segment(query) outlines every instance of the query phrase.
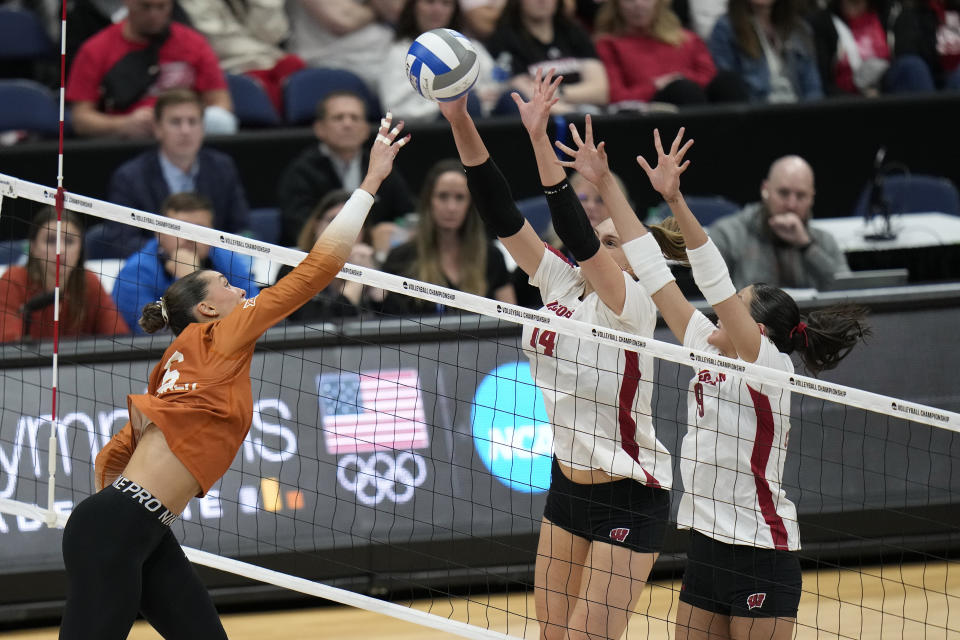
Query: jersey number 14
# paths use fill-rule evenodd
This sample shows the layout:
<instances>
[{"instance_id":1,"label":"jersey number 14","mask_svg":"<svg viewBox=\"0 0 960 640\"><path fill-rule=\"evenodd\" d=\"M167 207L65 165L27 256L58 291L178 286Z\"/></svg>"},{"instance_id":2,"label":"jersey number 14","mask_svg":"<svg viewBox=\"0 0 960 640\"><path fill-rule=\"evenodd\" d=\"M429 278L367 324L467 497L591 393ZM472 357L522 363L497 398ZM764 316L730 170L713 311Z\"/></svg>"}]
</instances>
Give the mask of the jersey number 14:
<instances>
[{"instance_id":1,"label":"jersey number 14","mask_svg":"<svg viewBox=\"0 0 960 640\"><path fill-rule=\"evenodd\" d=\"M538 349L538 344L544 348L544 354L548 356L553 356L556 337L556 331L547 330L541 331L539 327L535 327L533 330L530 341L530 346L535 349Z\"/></svg>"}]
</instances>

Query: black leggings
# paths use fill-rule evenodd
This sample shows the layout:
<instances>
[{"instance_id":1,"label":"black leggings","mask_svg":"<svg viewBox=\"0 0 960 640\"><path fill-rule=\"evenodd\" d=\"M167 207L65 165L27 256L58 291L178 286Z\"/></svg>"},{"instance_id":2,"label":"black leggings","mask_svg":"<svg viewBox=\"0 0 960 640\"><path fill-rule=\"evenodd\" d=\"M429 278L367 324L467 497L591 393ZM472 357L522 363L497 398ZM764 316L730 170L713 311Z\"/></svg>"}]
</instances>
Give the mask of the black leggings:
<instances>
[{"instance_id":1,"label":"black leggings","mask_svg":"<svg viewBox=\"0 0 960 640\"><path fill-rule=\"evenodd\" d=\"M166 509L148 510L156 503L144 498L145 492L118 489L116 485L111 485L82 501L73 511L64 530L62 547L68 582L68 595L60 633L62 640L88 639L109 640L126 639L139 610L163 638L170 640L226 639L226 635L210 597L168 526L157 517Z\"/></svg>"}]
</instances>

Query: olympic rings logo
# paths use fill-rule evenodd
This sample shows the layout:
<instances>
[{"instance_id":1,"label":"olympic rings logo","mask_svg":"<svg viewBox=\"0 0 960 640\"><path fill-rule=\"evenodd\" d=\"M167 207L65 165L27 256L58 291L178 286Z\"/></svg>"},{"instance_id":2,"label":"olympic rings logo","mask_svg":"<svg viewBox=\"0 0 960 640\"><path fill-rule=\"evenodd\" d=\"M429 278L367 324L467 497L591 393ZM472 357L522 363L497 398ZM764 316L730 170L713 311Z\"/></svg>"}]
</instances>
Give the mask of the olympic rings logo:
<instances>
[{"instance_id":1,"label":"olympic rings logo","mask_svg":"<svg viewBox=\"0 0 960 640\"><path fill-rule=\"evenodd\" d=\"M355 494L359 501L369 507L379 504L385 499L397 504L403 504L412 499L415 489L425 481L427 473L427 466L422 456L408 451L401 452L395 459L390 453L381 451L373 454L366 459L356 454L350 454L343 457L338 464L337 477L340 484L343 488Z\"/></svg>"}]
</instances>

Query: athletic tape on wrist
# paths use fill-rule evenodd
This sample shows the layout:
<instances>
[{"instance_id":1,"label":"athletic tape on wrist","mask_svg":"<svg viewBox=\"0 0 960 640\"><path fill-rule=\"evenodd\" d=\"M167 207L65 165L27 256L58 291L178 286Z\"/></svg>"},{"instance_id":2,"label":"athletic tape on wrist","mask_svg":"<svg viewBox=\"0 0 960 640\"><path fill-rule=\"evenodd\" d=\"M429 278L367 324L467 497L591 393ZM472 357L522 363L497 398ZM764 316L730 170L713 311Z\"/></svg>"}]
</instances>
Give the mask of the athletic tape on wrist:
<instances>
[{"instance_id":1,"label":"athletic tape on wrist","mask_svg":"<svg viewBox=\"0 0 960 640\"><path fill-rule=\"evenodd\" d=\"M652 233L647 233L642 236L628 242L623 245L624 252L640 284L649 295L653 295L667 284L675 279L663 256L660 247Z\"/></svg>"},{"instance_id":2,"label":"athletic tape on wrist","mask_svg":"<svg viewBox=\"0 0 960 640\"><path fill-rule=\"evenodd\" d=\"M525 220L515 204L507 181L491 157L483 163L475 166L464 166L471 196L479 214L488 228L498 237L505 238L515 235L523 227Z\"/></svg>"},{"instance_id":3,"label":"athletic tape on wrist","mask_svg":"<svg viewBox=\"0 0 960 640\"><path fill-rule=\"evenodd\" d=\"M709 304L715 305L728 299L736 294L736 290L730 278L728 268L715 244L709 239L705 244L695 249L687 248L687 255L695 282Z\"/></svg>"}]
</instances>

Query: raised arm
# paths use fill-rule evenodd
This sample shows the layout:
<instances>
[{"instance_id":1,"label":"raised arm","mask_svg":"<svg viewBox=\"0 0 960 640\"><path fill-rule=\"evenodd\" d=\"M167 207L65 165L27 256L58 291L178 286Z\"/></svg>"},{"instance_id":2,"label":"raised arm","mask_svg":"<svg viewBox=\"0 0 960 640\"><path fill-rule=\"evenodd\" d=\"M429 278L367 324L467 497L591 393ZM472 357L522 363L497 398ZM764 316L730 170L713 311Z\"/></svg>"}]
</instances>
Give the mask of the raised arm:
<instances>
[{"instance_id":1,"label":"raised arm","mask_svg":"<svg viewBox=\"0 0 960 640\"><path fill-rule=\"evenodd\" d=\"M576 170L587 180L596 186L612 218L623 243L623 250L639 282L649 294L677 339L682 343L687 326L694 309L681 292L666 263L660 246L636 215L610 170L604 142L595 145L591 117L587 114L583 139L573 124L569 125L576 150L558 142L556 146L574 160L560 164ZM679 191L679 177L690 163L683 163L683 156L690 147L691 141L677 154L660 158L657 169L647 173L654 187L661 193Z\"/></svg>"},{"instance_id":2,"label":"raised arm","mask_svg":"<svg viewBox=\"0 0 960 640\"><path fill-rule=\"evenodd\" d=\"M537 271L545 250L544 244L516 207L508 183L492 159L471 117L466 109L466 96L455 101L439 103L441 112L450 124L461 161L465 168L471 197L488 229L497 235L521 269L531 277Z\"/></svg>"},{"instance_id":3,"label":"raised arm","mask_svg":"<svg viewBox=\"0 0 960 640\"><path fill-rule=\"evenodd\" d=\"M516 92L512 94L530 138L534 150L541 181L550 210L554 229L580 265L582 274L596 291L605 305L619 315L622 311L626 296L626 288L621 268L607 251L601 251L601 245L579 200L567 181L565 169L558 163L546 130L551 108L558 100L555 96L556 89L562 80L562 76L553 77L553 69L545 75L538 69L536 76L534 90L529 102L525 102Z\"/></svg>"},{"instance_id":4,"label":"raised arm","mask_svg":"<svg viewBox=\"0 0 960 640\"><path fill-rule=\"evenodd\" d=\"M687 247L687 254L695 281L707 300L714 308L739 357L748 362L755 362L759 354L762 337L760 329L741 300L730 278L727 267L721 255L685 202L679 188L679 176L688 165L688 161L682 164L683 156L694 141L690 140L681 148L684 131L681 127L672 145L669 154L664 153L658 130L654 130L654 141L658 156L658 168L653 170L642 156L638 156L637 161L650 178L653 185L663 196L678 223ZM660 165L671 168L660 172Z\"/></svg>"},{"instance_id":5,"label":"raised arm","mask_svg":"<svg viewBox=\"0 0 960 640\"><path fill-rule=\"evenodd\" d=\"M306 258L274 286L263 291L255 298L247 300L223 319L216 338L218 350L231 353L255 341L264 331L290 314L325 287L340 271L353 248L380 185L391 172L395 156L411 136L399 137L403 122L391 129L391 121L389 113L383 120L371 150L367 173L359 187L320 236Z\"/></svg>"}]
</instances>

